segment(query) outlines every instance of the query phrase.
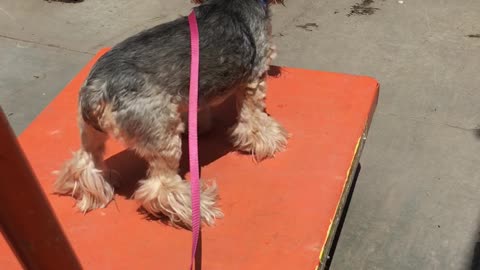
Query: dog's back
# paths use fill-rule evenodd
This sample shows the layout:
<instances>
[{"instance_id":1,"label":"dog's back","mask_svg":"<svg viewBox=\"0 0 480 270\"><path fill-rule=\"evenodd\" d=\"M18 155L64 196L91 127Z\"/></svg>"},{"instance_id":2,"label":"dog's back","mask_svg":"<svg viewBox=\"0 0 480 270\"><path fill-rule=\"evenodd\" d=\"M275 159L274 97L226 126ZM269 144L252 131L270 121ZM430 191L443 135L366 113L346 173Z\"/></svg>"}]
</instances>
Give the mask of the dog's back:
<instances>
[{"instance_id":1,"label":"dog's back","mask_svg":"<svg viewBox=\"0 0 480 270\"><path fill-rule=\"evenodd\" d=\"M127 95L131 93L149 96L157 93L148 93L150 89L144 86L154 86L156 91L167 91L173 95L188 96L190 64L190 34L187 18L182 18L154 27L129 38L116 46L99 60L89 77L89 81L101 80L107 83L107 90L109 97ZM250 77L255 64L258 52L256 46L262 33L254 33L254 31L262 31L266 28L267 18L264 12L242 3L255 0L221 0L214 3L197 7L196 11L200 35L200 96L208 98L217 95L234 84L244 81Z\"/></svg>"}]
</instances>

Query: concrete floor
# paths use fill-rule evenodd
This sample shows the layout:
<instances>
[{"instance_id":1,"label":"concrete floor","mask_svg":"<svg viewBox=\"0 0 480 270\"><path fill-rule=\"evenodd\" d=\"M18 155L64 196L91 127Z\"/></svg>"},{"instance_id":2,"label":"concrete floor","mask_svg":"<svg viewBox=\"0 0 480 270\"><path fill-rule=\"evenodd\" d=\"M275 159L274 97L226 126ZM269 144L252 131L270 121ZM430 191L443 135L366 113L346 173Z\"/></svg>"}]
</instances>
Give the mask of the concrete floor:
<instances>
[{"instance_id":1,"label":"concrete floor","mask_svg":"<svg viewBox=\"0 0 480 270\"><path fill-rule=\"evenodd\" d=\"M477 108L480 103L480 0L442 0L403 1L383 0L297 0L275 8L274 23L275 40L280 51L276 64L338 72L369 75L377 78L381 84L380 100L362 159L362 168L332 264L331 269L480 269L480 154L480 112ZM189 11L189 1L144 0L88 0L74 5L36 0L0 0L0 104L7 113L16 132L20 133L100 47L114 44L129 35L152 25L170 20Z\"/></svg>"}]
</instances>

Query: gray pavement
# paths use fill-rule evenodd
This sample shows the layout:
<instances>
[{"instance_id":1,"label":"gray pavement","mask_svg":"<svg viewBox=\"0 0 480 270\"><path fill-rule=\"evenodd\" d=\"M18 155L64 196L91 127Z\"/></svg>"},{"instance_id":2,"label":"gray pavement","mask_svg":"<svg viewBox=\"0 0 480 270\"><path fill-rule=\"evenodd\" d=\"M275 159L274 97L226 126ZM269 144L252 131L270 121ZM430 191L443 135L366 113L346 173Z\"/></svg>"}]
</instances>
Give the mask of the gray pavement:
<instances>
[{"instance_id":1,"label":"gray pavement","mask_svg":"<svg viewBox=\"0 0 480 270\"><path fill-rule=\"evenodd\" d=\"M295 0L274 9L274 32L279 54L275 64L314 69L373 76L381 82L380 100L361 162L362 168L332 264L331 269L480 269L480 131L480 4L479 0L424 0L420 1L366 0ZM33 0L0 0L0 103L18 135L100 47L111 45L144 28L187 14L190 6L189 1L144 0L86 0L81 3L71 4Z\"/></svg>"}]
</instances>

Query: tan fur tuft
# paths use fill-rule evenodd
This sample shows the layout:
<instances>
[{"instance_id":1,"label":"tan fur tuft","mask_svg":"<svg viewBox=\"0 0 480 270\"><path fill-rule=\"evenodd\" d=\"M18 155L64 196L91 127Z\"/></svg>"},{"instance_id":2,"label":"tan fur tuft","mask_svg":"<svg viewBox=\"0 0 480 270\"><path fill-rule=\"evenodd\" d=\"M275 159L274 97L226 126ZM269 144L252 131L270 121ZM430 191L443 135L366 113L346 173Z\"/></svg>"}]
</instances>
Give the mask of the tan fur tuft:
<instances>
[{"instance_id":1,"label":"tan fur tuft","mask_svg":"<svg viewBox=\"0 0 480 270\"><path fill-rule=\"evenodd\" d=\"M76 199L78 209L84 213L97 208L103 208L113 199L114 193L112 185L106 181L102 173L104 166L103 156L105 148L105 143L108 137L106 134L101 132L86 124L80 116L79 123L81 134L82 148L73 154L73 158L65 163L63 167L58 173L58 177L54 185L55 192L61 194L70 195Z\"/></svg>"},{"instance_id":2,"label":"tan fur tuft","mask_svg":"<svg viewBox=\"0 0 480 270\"><path fill-rule=\"evenodd\" d=\"M266 84L264 80L259 82L253 82L248 85L244 97L239 97L240 109L238 123L230 129L231 140L234 146L241 151L252 153L257 161L273 157L277 153L285 150L289 136L286 130L275 120L266 113L265 110Z\"/></svg>"},{"instance_id":3,"label":"tan fur tuft","mask_svg":"<svg viewBox=\"0 0 480 270\"><path fill-rule=\"evenodd\" d=\"M54 185L55 192L60 194L69 195L77 199L77 208L84 213L97 208L103 208L112 200L114 193L113 188L103 177L101 170L97 169L92 155L80 149L79 151L75 152L72 159L65 164L58 174L58 177Z\"/></svg>"},{"instance_id":4,"label":"tan fur tuft","mask_svg":"<svg viewBox=\"0 0 480 270\"><path fill-rule=\"evenodd\" d=\"M191 228L191 215L192 217L191 204L190 187L188 182L184 181L177 175L163 176L157 176L141 181L141 185L136 191L134 197L141 202L144 209L151 214L155 216L162 214L169 218L170 224L174 226L183 225L188 228ZM216 218L221 218L223 215L219 208L215 207L216 197L217 199L216 184L207 188L203 187L201 195L201 205L202 223L209 225L213 225Z\"/></svg>"}]
</instances>

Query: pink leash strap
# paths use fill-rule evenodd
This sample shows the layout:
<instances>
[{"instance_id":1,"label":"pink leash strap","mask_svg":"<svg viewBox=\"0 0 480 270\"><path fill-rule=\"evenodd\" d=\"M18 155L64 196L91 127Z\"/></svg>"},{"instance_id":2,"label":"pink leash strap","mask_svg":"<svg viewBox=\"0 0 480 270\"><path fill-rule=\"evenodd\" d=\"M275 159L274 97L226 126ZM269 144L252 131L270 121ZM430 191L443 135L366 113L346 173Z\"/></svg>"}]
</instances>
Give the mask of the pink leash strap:
<instances>
[{"instance_id":1,"label":"pink leash strap","mask_svg":"<svg viewBox=\"0 0 480 270\"><path fill-rule=\"evenodd\" d=\"M188 18L191 36L191 65L190 82L189 101L188 124L189 155L191 182L190 180L191 188L192 226L193 243L192 244L192 253L190 269L193 270L197 246L199 241L201 221L200 198L200 179L198 153L197 117L198 101L199 71L199 63L200 59L199 50L199 34L195 11L192 11Z\"/></svg>"}]
</instances>

